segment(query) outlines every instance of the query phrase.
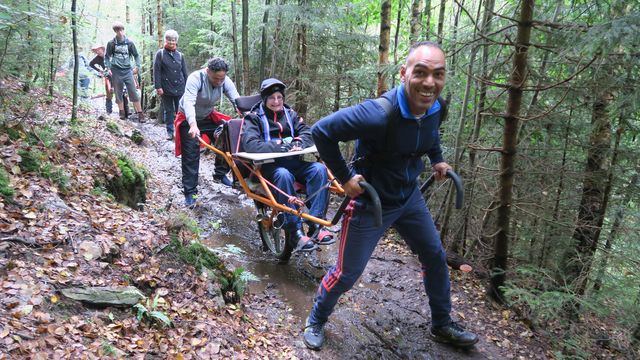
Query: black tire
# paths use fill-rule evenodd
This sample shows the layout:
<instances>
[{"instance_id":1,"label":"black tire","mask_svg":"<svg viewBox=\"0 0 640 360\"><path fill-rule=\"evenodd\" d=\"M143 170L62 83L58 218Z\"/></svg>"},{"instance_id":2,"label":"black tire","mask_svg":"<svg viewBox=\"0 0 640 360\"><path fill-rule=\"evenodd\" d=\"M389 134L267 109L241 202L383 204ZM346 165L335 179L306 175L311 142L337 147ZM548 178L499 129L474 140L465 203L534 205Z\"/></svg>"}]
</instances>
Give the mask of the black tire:
<instances>
[{"instance_id":1,"label":"black tire","mask_svg":"<svg viewBox=\"0 0 640 360\"><path fill-rule=\"evenodd\" d=\"M270 219L271 212L272 208L255 200L256 207L261 220L257 220L258 229L263 245L264 250L271 252L282 263L288 262L291 257L295 245L286 238L284 229L278 229L274 227Z\"/></svg>"}]
</instances>

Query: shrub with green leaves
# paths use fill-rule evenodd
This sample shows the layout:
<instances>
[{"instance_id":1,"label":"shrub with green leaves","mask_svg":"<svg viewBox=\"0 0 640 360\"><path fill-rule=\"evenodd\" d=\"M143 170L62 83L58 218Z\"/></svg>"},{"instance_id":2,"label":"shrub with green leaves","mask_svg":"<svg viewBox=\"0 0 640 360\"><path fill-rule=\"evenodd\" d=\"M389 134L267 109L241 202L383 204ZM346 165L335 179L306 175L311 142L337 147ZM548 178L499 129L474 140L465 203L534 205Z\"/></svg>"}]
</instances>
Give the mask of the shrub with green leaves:
<instances>
[{"instance_id":1,"label":"shrub with green leaves","mask_svg":"<svg viewBox=\"0 0 640 360\"><path fill-rule=\"evenodd\" d=\"M146 298L146 306L140 303L134 305L133 307L136 311L136 318L140 321L147 322L151 324L158 324L164 327L172 327L172 321L164 312L157 310L160 297L156 295L153 300Z\"/></svg>"},{"instance_id":2,"label":"shrub with green leaves","mask_svg":"<svg viewBox=\"0 0 640 360\"><path fill-rule=\"evenodd\" d=\"M35 128L31 131L27 133L27 143L32 146L39 145L41 144L47 148L51 148L55 143L56 133L54 129L48 125L43 126Z\"/></svg>"},{"instance_id":3,"label":"shrub with green leaves","mask_svg":"<svg viewBox=\"0 0 640 360\"><path fill-rule=\"evenodd\" d=\"M13 188L11 186L8 172L6 171L4 167L0 167L0 195L6 199L11 199L13 196L15 192Z\"/></svg>"},{"instance_id":4,"label":"shrub with green leaves","mask_svg":"<svg viewBox=\"0 0 640 360\"><path fill-rule=\"evenodd\" d=\"M17 154L21 157L20 168L23 172L37 172L40 170L42 162L44 159L44 154L39 151L34 149L32 150L28 150L20 149Z\"/></svg>"},{"instance_id":5,"label":"shrub with green leaves","mask_svg":"<svg viewBox=\"0 0 640 360\"><path fill-rule=\"evenodd\" d=\"M70 180L69 176L65 173L63 169L50 163L45 163L41 168L39 172L44 177L53 181L62 190L67 190L69 186Z\"/></svg>"},{"instance_id":6,"label":"shrub with green leaves","mask_svg":"<svg viewBox=\"0 0 640 360\"><path fill-rule=\"evenodd\" d=\"M244 295L248 281L257 281L258 279L256 276L242 267L237 267L234 271L225 273L217 279L221 285L221 289L225 302L230 303L239 303Z\"/></svg>"}]
</instances>

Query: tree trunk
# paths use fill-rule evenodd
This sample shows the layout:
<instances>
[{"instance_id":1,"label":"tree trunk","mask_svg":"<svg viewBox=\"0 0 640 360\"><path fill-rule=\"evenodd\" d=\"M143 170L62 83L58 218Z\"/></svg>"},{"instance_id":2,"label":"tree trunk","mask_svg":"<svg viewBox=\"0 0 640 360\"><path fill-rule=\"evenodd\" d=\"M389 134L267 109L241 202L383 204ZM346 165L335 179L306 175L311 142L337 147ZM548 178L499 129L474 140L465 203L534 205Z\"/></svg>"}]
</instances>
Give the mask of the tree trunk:
<instances>
[{"instance_id":1,"label":"tree trunk","mask_svg":"<svg viewBox=\"0 0 640 360\"><path fill-rule=\"evenodd\" d=\"M243 70L242 93L245 93L251 89L249 77L250 75L249 57L248 34L249 10L249 0L242 0L242 58Z\"/></svg>"},{"instance_id":2,"label":"tree trunk","mask_svg":"<svg viewBox=\"0 0 640 360\"><path fill-rule=\"evenodd\" d=\"M125 21L127 25L130 23L130 9L129 2L125 0Z\"/></svg>"},{"instance_id":3,"label":"tree trunk","mask_svg":"<svg viewBox=\"0 0 640 360\"><path fill-rule=\"evenodd\" d=\"M280 48L280 34L282 19L282 12L279 8L278 11L274 32L273 39L273 45L271 55L271 66L269 72L269 77L273 77L276 70L277 56L278 51Z\"/></svg>"},{"instance_id":4,"label":"tree trunk","mask_svg":"<svg viewBox=\"0 0 640 360\"><path fill-rule=\"evenodd\" d=\"M76 16L77 0L71 0L71 10L72 32L72 42L74 63L72 89L73 87L72 98L72 107L71 122L74 123L77 121L78 97L78 78L79 68L77 38L77 28L76 30L77 21Z\"/></svg>"},{"instance_id":5,"label":"tree trunk","mask_svg":"<svg viewBox=\"0 0 640 360\"><path fill-rule=\"evenodd\" d=\"M463 97L459 122L454 149L455 149L454 161L453 166L454 170L464 176L465 175L460 172L462 156L461 157L463 136L466 125L467 110L471 92L471 85L473 82L475 60L478 49L478 46L472 46L467 72L467 78L464 95ZM450 246L450 250L457 254L461 244L465 239L461 236L465 231L459 231L458 234ZM446 212L445 223L449 223L449 217L453 206L453 195L452 195ZM477 14L475 22L479 24L481 14L482 4L482 0L478 4ZM465 213L468 214L469 209L469 205L464 205ZM474 26L473 34L473 38L476 38L476 29ZM464 226L459 228L464 230ZM443 234L443 239L446 234Z\"/></svg>"},{"instance_id":6,"label":"tree trunk","mask_svg":"<svg viewBox=\"0 0 640 360\"><path fill-rule=\"evenodd\" d=\"M441 239L446 239L449 231L449 223L453 206L454 192L449 190L448 195L444 198L443 203L444 212L443 213L443 220L441 224ZM464 6L464 0L459 3L459 5L454 18L452 44L456 44L459 19L462 7ZM449 78L454 78L456 73L457 52L453 51L451 56L448 59L448 67L450 70L448 74ZM449 87L445 97L445 101L448 105L451 103L452 93ZM447 114L440 120L444 122L447 118ZM453 186L450 184L449 189Z\"/></svg>"},{"instance_id":7,"label":"tree trunk","mask_svg":"<svg viewBox=\"0 0 640 360\"><path fill-rule=\"evenodd\" d=\"M399 33L401 22L401 16L403 4L403 0L400 0L399 3L397 14L397 19L395 32L394 37L394 52L393 50L394 65L398 65L398 45ZM396 72L394 72L392 76L391 85L392 88L395 87L396 76Z\"/></svg>"},{"instance_id":8,"label":"tree trunk","mask_svg":"<svg viewBox=\"0 0 640 360\"><path fill-rule=\"evenodd\" d=\"M266 77L264 77L266 65L267 38L267 31L269 12L270 0L265 0L265 9L263 17L262 39L261 48L261 53L259 75L259 81L261 81Z\"/></svg>"},{"instance_id":9,"label":"tree trunk","mask_svg":"<svg viewBox=\"0 0 640 360\"><path fill-rule=\"evenodd\" d=\"M379 35L379 55L377 77L377 95L378 97L388 90L386 79L385 69L388 64L390 36L390 18L391 4L390 0L383 0L381 8L380 37Z\"/></svg>"},{"instance_id":10,"label":"tree trunk","mask_svg":"<svg viewBox=\"0 0 640 360\"><path fill-rule=\"evenodd\" d=\"M55 71L56 73L55 64L55 50L54 35L50 31L49 36L49 40L50 44L49 51L49 58L48 85L47 83L48 91L48 95L53 98L54 95L54 86L53 86L55 78ZM51 3L49 0L47 3L47 16L51 17Z\"/></svg>"},{"instance_id":11,"label":"tree trunk","mask_svg":"<svg viewBox=\"0 0 640 360\"><path fill-rule=\"evenodd\" d=\"M239 56L237 40L238 40L237 33L237 19L236 0L231 0L232 31L233 55L233 68L234 82L236 85L240 85L239 89L241 94L245 94L244 90L243 90L239 81L239 76L240 70L239 65Z\"/></svg>"},{"instance_id":12,"label":"tree trunk","mask_svg":"<svg viewBox=\"0 0 640 360\"><path fill-rule=\"evenodd\" d=\"M422 31L422 12L423 0L413 0L411 6L410 32L410 44L414 44L418 39Z\"/></svg>"},{"instance_id":13,"label":"tree trunk","mask_svg":"<svg viewBox=\"0 0 640 360\"><path fill-rule=\"evenodd\" d=\"M550 226L544 233L542 245L542 250L538 262L538 266L542 267L546 267L547 256L551 250L552 242L549 240L555 236L555 229ZM564 186L565 172L560 172L559 177L558 186L556 190L555 201L552 217L553 223L556 224L559 218L560 212L560 203L564 193ZM565 125L564 142L562 159L560 168L565 169L567 161L569 142L570 141L569 136L571 128L571 121L574 110L570 110L567 124Z\"/></svg>"},{"instance_id":14,"label":"tree trunk","mask_svg":"<svg viewBox=\"0 0 640 360\"><path fill-rule=\"evenodd\" d=\"M162 41L162 30L163 26L162 21L162 0L156 0L156 16L158 17L156 22L157 26L156 25L156 30L158 33L158 49L162 49L163 45L164 45L164 41Z\"/></svg>"},{"instance_id":15,"label":"tree trunk","mask_svg":"<svg viewBox=\"0 0 640 360\"><path fill-rule=\"evenodd\" d=\"M424 12L425 24L423 30L423 36L425 40L429 40L429 35L431 31L430 27L431 23L431 0L427 0L425 1Z\"/></svg>"},{"instance_id":16,"label":"tree trunk","mask_svg":"<svg viewBox=\"0 0 640 360\"><path fill-rule=\"evenodd\" d=\"M216 31L215 21L214 23L213 19L213 15L215 11L216 4L216 0L211 0L211 2L209 5L209 15L211 18L211 22L209 25L209 31L211 31L210 38L211 36L211 47L215 46L214 35Z\"/></svg>"},{"instance_id":17,"label":"tree trunk","mask_svg":"<svg viewBox=\"0 0 640 360\"><path fill-rule=\"evenodd\" d=\"M517 150L517 134L524 83L528 77L527 55L530 42L531 26L535 0L522 0L521 5L521 10L517 34L513 64L513 70L510 77L507 103L504 118L503 145L500 172L500 202L497 221L498 232L495 237L495 245L492 274L490 282L489 295L499 302L504 302L503 294L501 288L505 283L508 258L508 251L510 232L511 212L515 165L515 157Z\"/></svg>"},{"instance_id":18,"label":"tree trunk","mask_svg":"<svg viewBox=\"0 0 640 360\"><path fill-rule=\"evenodd\" d=\"M437 37L437 43L442 46L443 37L443 33L444 21L446 5L446 0L441 0L440 4L440 8L438 20Z\"/></svg>"},{"instance_id":19,"label":"tree trunk","mask_svg":"<svg viewBox=\"0 0 640 360\"><path fill-rule=\"evenodd\" d=\"M614 220L608 237L607 237L601 263L598 269L598 274L595 279L593 287L595 291L600 291L602 287L603 278L607 268L609 255L613 243L617 237L626 211L631 200L632 195L635 195L634 191L629 190L637 188L639 176L637 172L632 177L625 193L621 206L619 206L614 215ZM614 153L609 173L610 182L612 181L614 168L618 153L618 148L621 137L622 129L618 129L616 133L616 141L614 147Z\"/></svg>"},{"instance_id":20,"label":"tree trunk","mask_svg":"<svg viewBox=\"0 0 640 360\"><path fill-rule=\"evenodd\" d=\"M99 22L100 18L99 16L96 16L95 23L94 42L95 43L97 43L98 39ZM101 1L102 0L98 0L96 13L100 15Z\"/></svg>"},{"instance_id":21,"label":"tree trunk","mask_svg":"<svg viewBox=\"0 0 640 360\"><path fill-rule=\"evenodd\" d=\"M308 105L307 102L307 90L306 81L303 76L306 76L307 58L307 44L306 40L307 32L307 27L305 23L301 22L298 27L298 37L297 35L298 44L296 48L297 50L296 85L296 110L302 118L306 117L306 113ZM299 0L299 5L302 12L307 11L306 6L306 0Z\"/></svg>"},{"instance_id":22,"label":"tree trunk","mask_svg":"<svg viewBox=\"0 0 640 360\"><path fill-rule=\"evenodd\" d=\"M575 292L579 295L583 295L586 289L587 279L592 266L593 258L598 242L599 233L606 209L605 199L607 172L607 161L610 153L611 127L607 112L607 108L610 101L610 94L600 94L593 104L591 134L584 179L581 202L578 211L578 217L573 236L574 242L574 248L569 250L565 255L563 264L564 274L567 283L574 284Z\"/></svg>"}]
</instances>

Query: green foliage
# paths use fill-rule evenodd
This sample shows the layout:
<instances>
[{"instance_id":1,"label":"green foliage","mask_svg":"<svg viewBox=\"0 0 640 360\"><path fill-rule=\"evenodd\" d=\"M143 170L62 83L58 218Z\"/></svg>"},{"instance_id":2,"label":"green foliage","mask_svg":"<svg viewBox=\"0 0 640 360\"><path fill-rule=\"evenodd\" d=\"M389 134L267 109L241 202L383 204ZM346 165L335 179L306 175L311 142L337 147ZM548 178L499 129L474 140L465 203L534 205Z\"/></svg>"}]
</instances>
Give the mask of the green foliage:
<instances>
[{"instance_id":1,"label":"green foliage","mask_svg":"<svg viewBox=\"0 0 640 360\"><path fill-rule=\"evenodd\" d=\"M221 285L221 289L225 302L239 303L244 295L248 281L258 281L259 279L253 274L242 267L239 267L231 272L227 272L218 278L219 282Z\"/></svg>"},{"instance_id":2,"label":"green foliage","mask_svg":"<svg viewBox=\"0 0 640 360\"><path fill-rule=\"evenodd\" d=\"M69 124L69 130L71 135L77 137L82 137L84 136L86 132L85 128L82 123L76 120L72 120Z\"/></svg>"},{"instance_id":3,"label":"green foliage","mask_svg":"<svg viewBox=\"0 0 640 360\"><path fill-rule=\"evenodd\" d=\"M131 140L137 145L141 145L144 140L144 138L142 134L139 130L135 129L134 129L131 136Z\"/></svg>"},{"instance_id":4,"label":"green foliage","mask_svg":"<svg viewBox=\"0 0 640 360\"><path fill-rule=\"evenodd\" d=\"M219 230L222 224L222 220L220 219L218 219L214 221L210 221L209 223L213 230Z\"/></svg>"},{"instance_id":5,"label":"green foliage","mask_svg":"<svg viewBox=\"0 0 640 360\"><path fill-rule=\"evenodd\" d=\"M126 186L137 183L144 183L146 176L146 171L141 167L135 164L134 162L124 155L121 155L117 161L117 165L120 171L123 184Z\"/></svg>"},{"instance_id":6,"label":"green foliage","mask_svg":"<svg viewBox=\"0 0 640 360\"><path fill-rule=\"evenodd\" d=\"M103 355L110 356L117 356L118 352L116 347L107 341L106 340L102 342L101 346L103 354Z\"/></svg>"},{"instance_id":7,"label":"green foliage","mask_svg":"<svg viewBox=\"0 0 640 360\"><path fill-rule=\"evenodd\" d=\"M21 138L21 134L19 129L12 127L3 127L2 131L3 130L6 131L7 134L11 140L18 140Z\"/></svg>"},{"instance_id":8,"label":"green foliage","mask_svg":"<svg viewBox=\"0 0 640 360\"><path fill-rule=\"evenodd\" d=\"M27 133L27 143L32 146L38 145L42 145L48 148L52 148L55 143L56 135L55 129L48 125L43 126L35 128L31 131Z\"/></svg>"},{"instance_id":9,"label":"green foliage","mask_svg":"<svg viewBox=\"0 0 640 360\"><path fill-rule=\"evenodd\" d=\"M180 260L195 267L198 272L201 272L205 268L211 270L219 270L225 268L218 256L205 246L198 242L192 242L188 245L184 246L174 236L170 245L171 251L175 253Z\"/></svg>"},{"instance_id":10,"label":"green foliage","mask_svg":"<svg viewBox=\"0 0 640 360\"><path fill-rule=\"evenodd\" d=\"M193 219L189 214L183 213L179 213L177 216L178 227L179 227L183 226L187 228L187 230L193 234L198 238L200 237L202 231L199 226L197 220Z\"/></svg>"},{"instance_id":11,"label":"green foliage","mask_svg":"<svg viewBox=\"0 0 640 360\"><path fill-rule=\"evenodd\" d=\"M121 136L122 134L122 133L117 123L113 121L109 121L106 123L106 127L108 131L118 136Z\"/></svg>"},{"instance_id":12,"label":"green foliage","mask_svg":"<svg viewBox=\"0 0 640 360\"><path fill-rule=\"evenodd\" d=\"M45 163L40 169L40 174L44 177L51 180L58 185L61 190L68 190L70 180L68 175L64 172L63 168L54 165L50 163Z\"/></svg>"},{"instance_id":13,"label":"green foliage","mask_svg":"<svg viewBox=\"0 0 640 360\"><path fill-rule=\"evenodd\" d=\"M38 172L45 157L43 153L39 151L34 149L28 150L20 149L17 154L21 157L20 168L23 172Z\"/></svg>"},{"instance_id":14,"label":"green foliage","mask_svg":"<svg viewBox=\"0 0 640 360\"><path fill-rule=\"evenodd\" d=\"M9 175L3 166L0 166L0 195L5 199L11 199L13 196L15 192L10 183Z\"/></svg>"},{"instance_id":15,"label":"green foliage","mask_svg":"<svg viewBox=\"0 0 640 360\"><path fill-rule=\"evenodd\" d=\"M151 324L158 324L164 327L172 327L172 321L164 312L157 310L160 297L159 295L156 295L153 300L147 298L145 301L146 306L140 303L134 305L133 307L136 312L136 317L138 321L147 322Z\"/></svg>"},{"instance_id":16,"label":"green foliage","mask_svg":"<svg viewBox=\"0 0 640 360\"><path fill-rule=\"evenodd\" d=\"M108 198L111 200L115 200L114 196L110 193L108 191L105 186L99 183L95 183L92 192L94 195L103 196Z\"/></svg>"}]
</instances>

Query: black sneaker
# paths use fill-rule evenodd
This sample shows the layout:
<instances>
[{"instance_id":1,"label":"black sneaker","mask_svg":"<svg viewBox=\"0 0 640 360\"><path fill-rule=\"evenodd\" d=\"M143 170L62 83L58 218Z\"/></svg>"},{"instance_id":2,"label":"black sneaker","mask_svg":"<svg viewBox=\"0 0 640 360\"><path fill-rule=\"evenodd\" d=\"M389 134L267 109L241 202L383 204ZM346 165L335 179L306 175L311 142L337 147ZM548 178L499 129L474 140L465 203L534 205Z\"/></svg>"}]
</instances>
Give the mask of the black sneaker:
<instances>
[{"instance_id":1,"label":"black sneaker","mask_svg":"<svg viewBox=\"0 0 640 360\"><path fill-rule=\"evenodd\" d=\"M456 347L465 348L469 348L478 342L479 339L477 335L464 329L461 325L455 322L452 322L444 326L431 328L431 332L437 342L450 344Z\"/></svg>"},{"instance_id":2,"label":"black sneaker","mask_svg":"<svg viewBox=\"0 0 640 360\"><path fill-rule=\"evenodd\" d=\"M314 350L320 350L324 342L325 338L324 328L324 324L317 323L312 325L308 317L305 321L305 326L303 336L303 342L309 349Z\"/></svg>"}]
</instances>

